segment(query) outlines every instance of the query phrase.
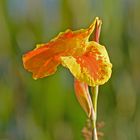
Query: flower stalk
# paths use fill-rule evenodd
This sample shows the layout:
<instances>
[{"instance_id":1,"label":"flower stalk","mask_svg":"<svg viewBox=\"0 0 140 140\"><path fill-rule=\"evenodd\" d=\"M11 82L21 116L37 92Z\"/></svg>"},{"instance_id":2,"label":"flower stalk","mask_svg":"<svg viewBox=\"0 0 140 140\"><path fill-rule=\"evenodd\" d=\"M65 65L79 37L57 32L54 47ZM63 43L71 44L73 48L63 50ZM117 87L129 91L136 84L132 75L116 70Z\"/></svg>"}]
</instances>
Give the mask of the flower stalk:
<instances>
[{"instance_id":1,"label":"flower stalk","mask_svg":"<svg viewBox=\"0 0 140 140\"><path fill-rule=\"evenodd\" d=\"M91 118L92 126L92 130L93 128L92 133L92 140L98 140L97 130L96 126L97 114L97 107L98 95L99 87L97 84L95 87L91 87L91 95L93 106L94 111L93 109L94 113L93 115L93 112ZM101 20L97 20L95 28L95 35L93 39L95 42L99 43L100 34L101 28L102 23Z\"/></svg>"},{"instance_id":2,"label":"flower stalk","mask_svg":"<svg viewBox=\"0 0 140 140\"><path fill-rule=\"evenodd\" d=\"M93 112L91 116L92 130L92 140L98 140L97 131L96 125L97 115L97 107L98 93L98 87L100 86L94 86L96 87L91 87L91 91L92 95L91 94L92 98L93 106L94 111L93 109L94 113L93 115Z\"/></svg>"}]
</instances>

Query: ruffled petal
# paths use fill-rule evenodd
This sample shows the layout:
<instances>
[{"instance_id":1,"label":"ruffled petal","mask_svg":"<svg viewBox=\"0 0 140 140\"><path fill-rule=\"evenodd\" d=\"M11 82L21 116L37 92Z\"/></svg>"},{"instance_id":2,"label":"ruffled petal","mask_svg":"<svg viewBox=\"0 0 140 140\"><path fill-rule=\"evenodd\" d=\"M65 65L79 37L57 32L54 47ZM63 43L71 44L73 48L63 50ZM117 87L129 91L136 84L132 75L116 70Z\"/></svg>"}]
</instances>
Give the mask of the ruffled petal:
<instances>
[{"instance_id":1,"label":"ruffled petal","mask_svg":"<svg viewBox=\"0 0 140 140\"><path fill-rule=\"evenodd\" d=\"M91 41L90 43L89 41L87 52L86 51L83 55L74 57L75 56L71 56L61 57L62 65L68 68L74 76L77 79L88 84L90 86L102 85L103 84L106 82L107 82L111 75L111 72L112 64L111 64L106 50L105 47L93 41Z\"/></svg>"},{"instance_id":2,"label":"ruffled petal","mask_svg":"<svg viewBox=\"0 0 140 140\"><path fill-rule=\"evenodd\" d=\"M92 102L90 97L89 88L88 90L88 85L75 79L74 84L75 92L77 99L79 102L81 106L86 113L89 118L91 116L91 112L93 108L92 106Z\"/></svg>"}]
</instances>

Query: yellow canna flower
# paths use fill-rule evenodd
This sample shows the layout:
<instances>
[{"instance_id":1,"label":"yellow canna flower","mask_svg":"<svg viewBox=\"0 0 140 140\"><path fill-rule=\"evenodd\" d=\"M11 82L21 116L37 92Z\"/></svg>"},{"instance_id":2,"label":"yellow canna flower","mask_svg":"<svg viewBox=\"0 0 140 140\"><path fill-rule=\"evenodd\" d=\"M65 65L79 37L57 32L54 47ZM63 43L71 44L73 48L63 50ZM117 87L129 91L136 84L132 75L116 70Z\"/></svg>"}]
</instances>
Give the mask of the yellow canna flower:
<instances>
[{"instance_id":1,"label":"yellow canna flower","mask_svg":"<svg viewBox=\"0 0 140 140\"><path fill-rule=\"evenodd\" d=\"M45 44L41 44L37 45L35 49L23 55L23 62L24 68L33 73L33 78L36 79L45 77L51 75L55 73L57 69L57 66L61 64L65 67L69 69L72 74L75 78L74 84L76 96L79 102L89 118L91 117L91 113L94 113L92 102L90 96L88 89L88 85L93 87L97 85L101 85L108 81L111 75L112 69L112 65L110 62L108 54L105 47L96 42L96 38L98 38L98 30L95 35L95 41L89 41L89 38L91 34L92 34L94 30L96 25L101 25L101 21L97 17L92 24L86 29L81 29L76 31L72 31L69 29L64 32L61 33L56 37L49 42Z\"/></svg>"}]
</instances>

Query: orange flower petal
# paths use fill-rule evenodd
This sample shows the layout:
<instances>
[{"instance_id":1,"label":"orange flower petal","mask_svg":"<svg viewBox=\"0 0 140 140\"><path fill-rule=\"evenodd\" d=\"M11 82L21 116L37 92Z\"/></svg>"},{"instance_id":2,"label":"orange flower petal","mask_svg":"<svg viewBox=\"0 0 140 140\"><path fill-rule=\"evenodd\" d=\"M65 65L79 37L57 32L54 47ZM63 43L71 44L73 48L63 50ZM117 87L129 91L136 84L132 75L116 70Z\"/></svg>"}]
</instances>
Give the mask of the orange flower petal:
<instances>
[{"instance_id":1,"label":"orange flower petal","mask_svg":"<svg viewBox=\"0 0 140 140\"><path fill-rule=\"evenodd\" d=\"M41 78L52 74L56 71L57 67L60 63L60 56L75 55L73 56L79 55L85 52L86 48L86 45L85 45L90 35L93 31L95 27L96 19L91 26L87 29L83 29L76 31L67 30L63 33L61 33L55 38L48 43L47 44L43 44L37 45L36 49L33 49L35 50L29 52L23 56L23 62L25 69L33 73L33 78L38 79L36 78Z\"/></svg>"},{"instance_id":2,"label":"orange flower petal","mask_svg":"<svg viewBox=\"0 0 140 140\"><path fill-rule=\"evenodd\" d=\"M108 81L111 75L111 71L112 65L110 62L107 52L104 46L102 46L97 43L93 41L89 43L88 47L87 52L80 56L76 56L76 57L71 56L61 57L62 62L63 66L67 67L76 78L77 79L86 83L90 86L101 85Z\"/></svg>"},{"instance_id":3,"label":"orange flower petal","mask_svg":"<svg viewBox=\"0 0 140 140\"><path fill-rule=\"evenodd\" d=\"M44 77L52 74L56 71L57 67L60 63L53 55L53 54L50 53L50 49L49 49L45 47L41 47L41 48L34 50L30 52L29 52L23 56L23 63L26 70L27 68L27 70L32 72L33 74L33 78L35 79Z\"/></svg>"},{"instance_id":4,"label":"orange flower petal","mask_svg":"<svg viewBox=\"0 0 140 140\"><path fill-rule=\"evenodd\" d=\"M85 112L86 112L87 116L90 117L91 116L91 112L93 108L92 107L92 102L90 96L89 90L88 89L88 85L75 79L74 84L75 92L77 99Z\"/></svg>"}]
</instances>

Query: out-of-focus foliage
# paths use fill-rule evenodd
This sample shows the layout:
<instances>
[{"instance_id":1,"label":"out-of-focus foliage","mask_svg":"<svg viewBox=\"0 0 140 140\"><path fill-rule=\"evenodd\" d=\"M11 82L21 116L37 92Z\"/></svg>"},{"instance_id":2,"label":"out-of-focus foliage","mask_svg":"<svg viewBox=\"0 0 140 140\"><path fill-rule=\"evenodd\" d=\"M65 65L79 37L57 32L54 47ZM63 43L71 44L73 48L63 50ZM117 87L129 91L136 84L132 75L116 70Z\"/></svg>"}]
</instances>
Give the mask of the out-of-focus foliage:
<instances>
[{"instance_id":1,"label":"out-of-focus foliage","mask_svg":"<svg viewBox=\"0 0 140 140\"><path fill-rule=\"evenodd\" d=\"M140 81L140 45L140 26L140 0L118 0L114 1L110 0L45 0L0 0L0 140L81 140L83 139L80 132L85 122L86 117L75 97L73 87L73 78L66 69L60 67L55 75L49 77L44 79L40 79L36 81L32 79L31 74L27 72L23 69L21 58L22 54L34 48L36 44L49 41L53 37L59 32L69 28L73 29L73 30L87 27L97 15L103 20L103 24L100 43L104 42L109 53L113 64L113 74L111 80L106 84L100 88L98 107L98 121L105 121L105 126L102 130L105 134L102 140L136 140L140 139L140 85L139 87Z\"/></svg>"}]
</instances>

